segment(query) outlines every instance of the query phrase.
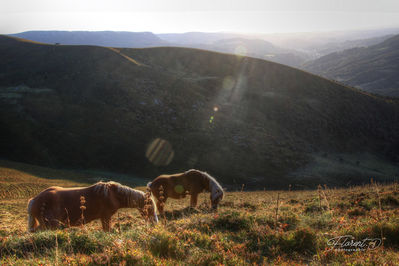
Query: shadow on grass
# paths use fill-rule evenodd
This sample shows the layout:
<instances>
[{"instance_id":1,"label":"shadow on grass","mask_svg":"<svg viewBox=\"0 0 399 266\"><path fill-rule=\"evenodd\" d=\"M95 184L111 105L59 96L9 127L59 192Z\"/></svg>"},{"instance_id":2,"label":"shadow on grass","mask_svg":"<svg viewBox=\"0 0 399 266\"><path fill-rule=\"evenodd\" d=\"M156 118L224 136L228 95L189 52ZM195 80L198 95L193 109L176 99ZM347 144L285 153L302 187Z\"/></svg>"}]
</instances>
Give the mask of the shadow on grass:
<instances>
[{"instance_id":1,"label":"shadow on grass","mask_svg":"<svg viewBox=\"0 0 399 266\"><path fill-rule=\"evenodd\" d=\"M212 209L208 207L204 206L199 206L198 208L194 208L189 206L179 210L165 211L164 213L164 217L168 220L176 220L178 219L190 217L191 215L201 213L212 213Z\"/></svg>"}]
</instances>

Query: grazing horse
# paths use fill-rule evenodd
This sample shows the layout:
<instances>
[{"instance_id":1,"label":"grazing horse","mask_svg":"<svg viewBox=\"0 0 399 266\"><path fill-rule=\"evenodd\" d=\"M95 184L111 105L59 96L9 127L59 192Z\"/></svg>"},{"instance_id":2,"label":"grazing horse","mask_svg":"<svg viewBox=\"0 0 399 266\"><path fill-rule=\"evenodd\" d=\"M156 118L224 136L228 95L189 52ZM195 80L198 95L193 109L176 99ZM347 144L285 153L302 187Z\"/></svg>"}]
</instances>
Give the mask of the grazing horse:
<instances>
[{"instance_id":1,"label":"grazing horse","mask_svg":"<svg viewBox=\"0 0 399 266\"><path fill-rule=\"evenodd\" d=\"M51 187L43 191L33 198L28 201L28 231L31 232L42 229L56 229L61 225L72 226L76 226L91 222L92 220L100 219L102 223L102 227L104 231L110 231L111 227L111 217L116 213L119 208L137 208L144 217L150 220L157 222L156 207L155 202L149 194L127 187L115 182L100 182L88 187L69 188L55 187Z\"/></svg>"},{"instance_id":2,"label":"grazing horse","mask_svg":"<svg viewBox=\"0 0 399 266\"><path fill-rule=\"evenodd\" d=\"M160 175L147 185L157 200L157 206L160 213L163 213L163 206L168 197L177 199L184 198L188 194L192 195L190 201L191 207L196 207L197 204L198 194L204 191L207 191L211 193L210 199L211 199L212 208L216 210L218 204L223 197L224 193L222 188L218 182L211 176L208 173L193 169L192 169L182 173L167 175Z\"/></svg>"}]
</instances>

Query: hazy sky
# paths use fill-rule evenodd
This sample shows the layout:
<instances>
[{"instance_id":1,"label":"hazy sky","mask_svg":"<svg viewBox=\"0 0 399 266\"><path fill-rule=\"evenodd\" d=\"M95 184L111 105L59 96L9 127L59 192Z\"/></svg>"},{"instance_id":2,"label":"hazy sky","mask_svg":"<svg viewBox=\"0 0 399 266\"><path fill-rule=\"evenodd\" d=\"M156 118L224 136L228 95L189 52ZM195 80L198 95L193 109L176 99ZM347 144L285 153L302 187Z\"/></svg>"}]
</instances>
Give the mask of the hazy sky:
<instances>
[{"instance_id":1,"label":"hazy sky","mask_svg":"<svg viewBox=\"0 0 399 266\"><path fill-rule=\"evenodd\" d=\"M104 30L127 31L151 31L156 33L198 31L217 32L221 31L261 33L282 32L300 32L374 28L399 26L399 0L249 0L240 1L228 0L202 0L198 1L182 0L114 0L110 1L100 0L0 0L0 33L6 34L30 30Z\"/></svg>"}]
</instances>

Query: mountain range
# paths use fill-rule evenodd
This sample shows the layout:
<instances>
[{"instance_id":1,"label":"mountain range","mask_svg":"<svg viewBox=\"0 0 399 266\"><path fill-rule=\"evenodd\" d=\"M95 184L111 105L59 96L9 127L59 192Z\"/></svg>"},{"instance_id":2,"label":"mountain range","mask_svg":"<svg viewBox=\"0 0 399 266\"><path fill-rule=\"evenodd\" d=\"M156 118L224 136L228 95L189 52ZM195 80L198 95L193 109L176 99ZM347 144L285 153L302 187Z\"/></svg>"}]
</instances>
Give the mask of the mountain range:
<instances>
[{"instance_id":1,"label":"mountain range","mask_svg":"<svg viewBox=\"0 0 399 266\"><path fill-rule=\"evenodd\" d=\"M91 45L113 47L122 47L139 48L157 46L165 46L167 43L151 32L128 32L106 31L34 31L29 31L10 35L16 37L43 43L52 44L77 45Z\"/></svg>"},{"instance_id":2,"label":"mountain range","mask_svg":"<svg viewBox=\"0 0 399 266\"><path fill-rule=\"evenodd\" d=\"M393 28L391 29L367 30L336 32L294 33L272 34L250 34L221 32L213 33L203 32L169 33L156 34L149 32L85 31L29 31L9 35L12 36L50 44L87 45L92 45L123 48L138 48L168 46L195 48L228 53L244 53L249 56L255 57L299 68L306 62L328 54L356 47L366 47L377 44L399 33L399 29Z\"/></svg>"},{"instance_id":3,"label":"mountain range","mask_svg":"<svg viewBox=\"0 0 399 266\"><path fill-rule=\"evenodd\" d=\"M267 41L260 39L254 39L242 34L224 33L214 33L192 32L180 34L154 34L150 32L122 32L100 31L95 32L81 31L29 31L10 35L11 36L49 44L80 45L92 45L122 48L136 48L168 46L195 48L228 53L239 53L292 66L299 66L311 58L305 53L299 52L293 49L286 49L280 48Z\"/></svg>"},{"instance_id":4,"label":"mountain range","mask_svg":"<svg viewBox=\"0 0 399 266\"><path fill-rule=\"evenodd\" d=\"M334 52L354 47L353 44L356 44L361 47L376 43L380 37L382 42L386 36L391 36L399 34L399 28L381 28L379 29L349 30L343 31L310 32L282 33L260 34L256 34L252 35L253 38L262 39L270 42L279 47L305 52L315 58Z\"/></svg>"},{"instance_id":5,"label":"mountain range","mask_svg":"<svg viewBox=\"0 0 399 266\"><path fill-rule=\"evenodd\" d=\"M153 178L162 173L173 173L195 168L207 171L227 186L239 187L243 184L252 188L286 188L290 183L295 187L313 187L318 184L341 185L368 182L370 177L380 181L399 174L399 106L397 101L369 94L293 68L260 59L188 48L164 47L139 49L92 46L42 44L0 35L0 158L60 168L107 170Z\"/></svg>"},{"instance_id":6,"label":"mountain range","mask_svg":"<svg viewBox=\"0 0 399 266\"><path fill-rule=\"evenodd\" d=\"M378 94L395 97L399 97L399 35L396 35L378 44L367 47L359 47L329 54L307 63L302 67L306 70L343 83L352 86L357 87L366 91Z\"/></svg>"}]
</instances>

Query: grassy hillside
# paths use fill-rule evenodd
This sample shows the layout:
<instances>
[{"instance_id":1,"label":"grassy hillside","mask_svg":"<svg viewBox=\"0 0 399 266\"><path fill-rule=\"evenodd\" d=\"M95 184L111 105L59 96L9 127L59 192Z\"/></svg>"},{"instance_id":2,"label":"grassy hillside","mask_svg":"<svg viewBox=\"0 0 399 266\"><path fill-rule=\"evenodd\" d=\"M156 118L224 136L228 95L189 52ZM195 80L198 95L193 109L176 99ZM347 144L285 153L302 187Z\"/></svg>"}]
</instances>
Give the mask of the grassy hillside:
<instances>
[{"instance_id":1,"label":"grassy hillside","mask_svg":"<svg viewBox=\"0 0 399 266\"><path fill-rule=\"evenodd\" d=\"M75 178L89 178L72 172L55 170L2 161L0 169L0 184L11 182L23 192L19 197L10 196L0 199L0 265L46 265L50 264L91 265L105 264L172 265L214 265L218 264L233 265L268 264L279 265L294 265L347 264L376 265L389 264L399 260L398 252L399 226L398 212L399 200L399 186L395 183L391 185L378 185L373 183L360 187L353 187L345 189L332 189L326 186L318 190L296 191L264 191L250 192L244 191L226 193L217 213L211 212L208 194L201 194L198 209L187 208L190 199L167 200L165 217L156 225L146 224L136 209L121 209L113 218L114 226L112 232L106 233L99 230L101 224L97 221L77 228L66 228L55 231L44 231L32 234L26 232L26 207L28 198L36 194L35 190L47 185L81 186L86 184L77 182ZM365 250L352 252L335 249L328 245L329 239L350 234L357 242L366 238L375 239L383 238L383 244L374 248L367 243ZM32 191L27 191L24 184L32 182ZM0 196L8 192L0 185Z\"/></svg>"},{"instance_id":2,"label":"grassy hillside","mask_svg":"<svg viewBox=\"0 0 399 266\"><path fill-rule=\"evenodd\" d=\"M0 41L0 156L11 160L62 168L93 169L138 175L151 180L161 173L171 173L193 168L207 170L225 185L239 187L243 184L251 188L299 186L314 187L320 183L339 185L367 182L370 176L383 180L391 178L399 172L394 163L399 161L399 109L396 103L383 98L372 96L292 68L258 59L184 48L115 49L86 46L41 45L1 36ZM368 166L369 162L379 166L372 168Z\"/></svg>"},{"instance_id":3,"label":"grassy hillside","mask_svg":"<svg viewBox=\"0 0 399 266\"><path fill-rule=\"evenodd\" d=\"M399 34L371 47L354 48L330 54L305 64L304 68L312 73L316 73L329 78L334 79L349 85L358 87L366 91L378 94L397 97L399 96L399 80L398 76L399 68Z\"/></svg>"}]
</instances>

